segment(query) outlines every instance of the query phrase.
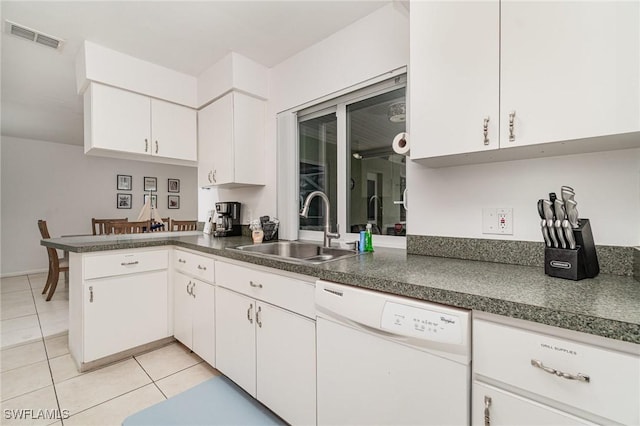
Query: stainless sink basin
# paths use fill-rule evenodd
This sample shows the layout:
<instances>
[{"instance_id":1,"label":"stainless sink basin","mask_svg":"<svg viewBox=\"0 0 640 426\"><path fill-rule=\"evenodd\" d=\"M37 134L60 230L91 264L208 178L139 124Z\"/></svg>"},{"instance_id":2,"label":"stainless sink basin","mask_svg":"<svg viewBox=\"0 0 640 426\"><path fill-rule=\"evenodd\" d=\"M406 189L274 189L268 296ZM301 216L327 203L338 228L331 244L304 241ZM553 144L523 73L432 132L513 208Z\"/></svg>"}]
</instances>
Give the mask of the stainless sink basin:
<instances>
[{"instance_id":1,"label":"stainless sink basin","mask_svg":"<svg viewBox=\"0 0 640 426\"><path fill-rule=\"evenodd\" d=\"M281 260L299 263L304 263L317 264L357 255L358 253L352 250L336 248L326 248L318 244L293 241L280 241L274 242L236 247L235 249L246 253L276 258Z\"/></svg>"}]
</instances>

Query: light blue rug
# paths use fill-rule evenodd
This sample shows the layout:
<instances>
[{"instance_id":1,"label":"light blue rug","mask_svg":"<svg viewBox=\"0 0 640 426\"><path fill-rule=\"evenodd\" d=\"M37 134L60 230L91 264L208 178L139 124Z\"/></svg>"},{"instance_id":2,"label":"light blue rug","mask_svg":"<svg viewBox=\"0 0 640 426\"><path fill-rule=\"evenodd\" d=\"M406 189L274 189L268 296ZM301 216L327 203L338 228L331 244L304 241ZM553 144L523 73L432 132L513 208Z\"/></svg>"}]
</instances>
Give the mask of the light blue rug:
<instances>
[{"instance_id":1,"label":"light blue rug","mask_svg":"<svg viewBox=\"0 0 640 426\"><path fill-rule=\"evenodd\" d=\"M202 425L285 425L283 421L246 393L230 380L223 376L217 376L197 386L157 404L147 408L126 418L122 426L140 426L187 425L191 426Z\"/></svg>"}]
</instances>

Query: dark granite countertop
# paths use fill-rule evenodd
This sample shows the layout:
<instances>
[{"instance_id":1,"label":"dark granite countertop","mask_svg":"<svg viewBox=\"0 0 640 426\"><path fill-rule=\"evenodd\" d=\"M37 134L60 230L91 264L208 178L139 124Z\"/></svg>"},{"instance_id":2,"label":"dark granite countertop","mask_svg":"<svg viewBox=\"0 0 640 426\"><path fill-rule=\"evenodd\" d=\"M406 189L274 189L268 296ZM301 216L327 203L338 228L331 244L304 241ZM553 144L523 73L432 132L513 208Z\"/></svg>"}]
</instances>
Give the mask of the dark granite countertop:
<instances>
[{"instance_id":1,"label":"dark granite countertop","mask_svg":"<svg viewBox=\"0 0 640 426\"><path fill-rule=\"evenodd\" d=\"M196 250L201 252L332 281L448 305L487 312L634 343L640 344L640 283L631 277L603 274L595 278L572 281L545 276L543 268L406 254L405 249L377 248L375 252L317 265L296 264L226 249L252 243L249 237L214 238L199 232L161 233L120 236L101 236L61 238L42 241L42 245L80 253L132 248L172 245Z\"/></svg>"}]
</instances>

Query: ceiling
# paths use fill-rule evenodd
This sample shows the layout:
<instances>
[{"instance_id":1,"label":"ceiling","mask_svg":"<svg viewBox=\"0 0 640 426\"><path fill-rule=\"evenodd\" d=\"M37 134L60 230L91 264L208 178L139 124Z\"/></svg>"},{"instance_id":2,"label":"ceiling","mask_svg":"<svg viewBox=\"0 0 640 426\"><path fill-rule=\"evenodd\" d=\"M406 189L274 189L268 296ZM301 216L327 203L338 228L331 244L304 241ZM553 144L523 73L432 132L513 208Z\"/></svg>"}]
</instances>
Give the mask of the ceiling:
<instances>
[{"instance_id":1,"label":"ceiling","mask_svg":"<svg viewBox=\"0 0 640 426\"><path fill-rule=\"evenodd\" d=\"M1 21L7 20L64 40L63 49L57 51L2 32L1 135L79 145L83 143L82 100L75 87L75 57L85 39L120 52L191 75L197 76L232 50L270 68L393 0L307 1L136 1L1 1Z\"/></svg>"}]
</instances>

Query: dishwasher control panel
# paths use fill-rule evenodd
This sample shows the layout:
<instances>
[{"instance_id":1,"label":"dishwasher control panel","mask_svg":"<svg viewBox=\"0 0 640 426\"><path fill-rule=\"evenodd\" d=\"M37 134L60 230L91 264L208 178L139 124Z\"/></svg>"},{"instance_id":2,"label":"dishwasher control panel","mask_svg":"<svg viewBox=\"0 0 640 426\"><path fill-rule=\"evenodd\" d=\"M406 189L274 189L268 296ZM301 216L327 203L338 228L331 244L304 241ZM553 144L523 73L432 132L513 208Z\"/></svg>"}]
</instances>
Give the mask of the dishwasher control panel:
<instances>
[{"instance_id":1,"label":"dishwasher control panel","mask_svg":"<svg viewBox=\"0 0 640 426\"><path fill-rule=\"evenodd\" d=\"M460 319L458 316L433 310L386 301L383 310L381 320L381 329L397 334L422 339L446 343L457 344L462 343L463 337L463 332Z\"/></svg>"}]
</instances>

